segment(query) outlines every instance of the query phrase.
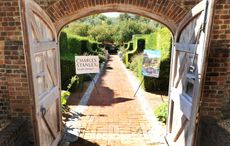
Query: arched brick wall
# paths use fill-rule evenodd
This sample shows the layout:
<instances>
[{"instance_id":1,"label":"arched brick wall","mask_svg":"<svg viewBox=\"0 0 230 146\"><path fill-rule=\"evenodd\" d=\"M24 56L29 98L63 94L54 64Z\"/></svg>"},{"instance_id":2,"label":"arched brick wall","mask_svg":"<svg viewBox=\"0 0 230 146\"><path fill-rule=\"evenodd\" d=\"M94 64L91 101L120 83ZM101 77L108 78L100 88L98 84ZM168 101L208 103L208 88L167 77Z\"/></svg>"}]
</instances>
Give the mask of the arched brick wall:
<instances>
[{"instance_id":1,"label":"arched brick wall","mask_svg":"<svg viewBox=\"0 0 230 146\"><path fill-rule=\"evenodd\" d=\"M82 17L103 12L116 11L133 13L151 18L156 20L164 24L170 28L172 32L174 32L178 24L183 17L194 5L201 0L49 0L47 3L47 0L34 0L37 2L45 9L51 18L54 22L56 26L58 31L65 25L72 21ZM212 31L211 38L211 42L209 52L207 69L206 73L205 84L203 90L202 104L201 113L202 116L209 116L213 117L217 119L226 118L230 118L230 84L229 47L229 43L230 39L229 35L230 29L230 10L229 12L230 4L230 0L218 0L215 6L213 26Z\"/></svg>"},{"instance_id":2,"label":"arched brick wall","mask_svg":"<svg viewBox=\"0 0 230 146\"><path fill-rule=\"evenodd\" d=\"M28 123L32 126L33 117L33 101L30 95L28 80L27 65L25 60L23 34L21 15L22 12L19 5L21 1L15 0L0 0L0 114L0 125L4 123L6 118L23 117L29 121ZM35 0L49 15L59 30L66 24L76 19L92 14L110 11L118 11L134 13L158 20L166 25L174 32L177 25L183 17L199 0ZM204 87L203 92L203 98L201 111L201 115L215 118L219 120L223 118L230 118L230 46L230 0L217 0L214 10L214 18L211 36L211 42L209 50L208 62Z\"/></svg>"},{"instance_id":3,"label":"arched brick wall","mask_svg":"<svg viewBox=\"0 0 230 146\"><path fill-rule=\"evenodd\" d=\"M187 12L187 10L180 5L174 1L170 0L164 0L158 1L160 0L59 0L48 6L46 10L51 18L54 22L56 26L58 31L64 26L70 22L79 18L90 15L105 12L115 11L122 12L126 12L133 13L151 18L156 20L164 24L169 28L170 28L172 32L175 32L177 25Z\"/></svg>"}]
</instances>

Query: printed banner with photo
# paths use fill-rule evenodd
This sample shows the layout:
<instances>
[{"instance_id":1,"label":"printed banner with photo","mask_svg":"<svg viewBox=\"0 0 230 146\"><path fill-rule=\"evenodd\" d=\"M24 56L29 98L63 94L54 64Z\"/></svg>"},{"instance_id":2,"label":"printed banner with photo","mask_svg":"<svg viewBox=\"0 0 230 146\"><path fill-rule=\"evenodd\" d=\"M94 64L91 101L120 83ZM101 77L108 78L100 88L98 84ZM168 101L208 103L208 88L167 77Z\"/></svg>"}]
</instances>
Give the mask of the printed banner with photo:
<instances>
[{"instance_id":1,"label":"printed banner with photo","mask_svg":"<svg viewBox=\"0 0 230 146\"><path fill-rule=\"evenodd\" d=\"M144 50L143 59L142 70L142 74L145 76L158 78L159 77L160 67L161 51L159 50Z\"/></svg>"},{"instance_id":2,"label":"printed banner with photo","mask_svg":"<svg viewBox=\"0 0 230 146\"><path fill-rule=\"evenodd\" d=\"M76 74L82 74L95 73L99 73L99 57L97 56L75 56L75 62L76 70Z\"/></svg>"}]
</instances>

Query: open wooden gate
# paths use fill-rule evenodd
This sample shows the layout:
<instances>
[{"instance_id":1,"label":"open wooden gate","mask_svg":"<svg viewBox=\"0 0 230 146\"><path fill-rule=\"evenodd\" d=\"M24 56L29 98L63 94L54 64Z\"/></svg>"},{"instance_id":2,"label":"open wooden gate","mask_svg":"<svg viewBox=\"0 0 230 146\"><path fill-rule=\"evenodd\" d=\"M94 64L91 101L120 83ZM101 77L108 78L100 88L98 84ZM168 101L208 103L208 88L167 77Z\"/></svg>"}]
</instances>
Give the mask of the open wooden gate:
<instances>
[{"instance_id":1,"label":"open wooden gate","mask_svg":"<svg viewBox=\"0 0 230 146\"><path fill-rule=\"evenodd\" d=\"M24 24L23 26L25 39L26 57L28 67L28 71L30 75L31 83L31 91L34 97L35 107L34 125L35 129L36 137L36 145L43 146L57 145L58 141L60 140L61 134L61 119L60 84L60 68L59 53L57 41L57 37L56 30L53 23L45 12L36 3L31 0L22 0L23 20Z\"/></svg>"},{"instance_id":2,"label":"open wooden gate","mask_svg":"<svg viewBox=\"0 0 230 146\"><path fill-rule=\"evenodd\" d=\"M172 52L172 58L170 79L169 98L169 115L167 123L167 129L166 140L170 146L190 146L194 145L195 130L197 122L198 111L202 85L205 69L205 61L209 39L211 24L213 10L214 0L203 0L192 9L181 22L177 30L175 37L174 46Z\"/></svg>"}]
</instances>

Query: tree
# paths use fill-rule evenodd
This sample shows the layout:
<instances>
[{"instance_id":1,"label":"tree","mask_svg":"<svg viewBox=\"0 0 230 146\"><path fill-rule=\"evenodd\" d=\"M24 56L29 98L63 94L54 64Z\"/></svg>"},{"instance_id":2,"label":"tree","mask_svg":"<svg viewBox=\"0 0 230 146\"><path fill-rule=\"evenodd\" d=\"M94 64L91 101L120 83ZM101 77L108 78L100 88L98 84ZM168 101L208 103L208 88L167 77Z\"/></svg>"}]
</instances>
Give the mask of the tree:
<instances>
[{"instance_id":1,"label":"tree","mask_svg":"<svg viewBox=\"0 0 230 146\"><path fill-rule=\"evenodd\" d=\"M115 40L117 44L122 44L122 43L130 41L132 39L132 35L137 34L141 34L142 30L141 31L141 26L138 22L137 24L136 21L132 20L127 20L129 21L124 21L120 22L120 25L118 25L116 30L117 34L115 36Z\"/></svg>"},{"instance_id":2,"label":"tree","mask_svg":"<svg viewBox=\"0 0 230 146\"><path fill-rule=\"evenodd\" d=\"M112 44L113 40L113 36L114 32L112 27L106 23L105 22L100 25L98 25L94 27L89 30L89 36L93 38L93 39L98 41L101 42L111 42Z\"/></svg>"},{"instance_id":3,"label":"tree","mask_svg":"<svg viewBox=\"0 0 230 146\"><path fill-rule=\"evenodd\" d=\"M124 14L120 14L119 17L119 21L125 21L133 19L132 15L125 13Z\"/></svg>"},{"instance_id":4,"label":"tree","mask_svg":"<svg viewBox=\"0 0 230 146\"><path fill-rule=\"evenodd\" d=\"M74 22L73 24L69 25L69 27L65 29L68 30L66 32L70 34L73 34L81 36L88 36L88 31L90 28L91 27L87 24L83 23L78 23Z\"/></svg>"},{"instance_id":5,"label":"tree","mask_svg":"<svg viewBox=\"0 0 230 146\"><path fill-rule=\"evenodd\" d=\"M95 40L95 41L106 42L114 42L117 44L122 44L131 40L132 39L132 35L137 34L148 34L153 32L156 28L161 27L157 22L151 20L141 16L139 16L132 14L123 13L117 18L109 18L104 15L98 14L99 15L94 15L87 17L81 19L72 23L65 28L65 31L68 33L77 35L82 36L87 36Z\"/></svg>"}]
</instances>

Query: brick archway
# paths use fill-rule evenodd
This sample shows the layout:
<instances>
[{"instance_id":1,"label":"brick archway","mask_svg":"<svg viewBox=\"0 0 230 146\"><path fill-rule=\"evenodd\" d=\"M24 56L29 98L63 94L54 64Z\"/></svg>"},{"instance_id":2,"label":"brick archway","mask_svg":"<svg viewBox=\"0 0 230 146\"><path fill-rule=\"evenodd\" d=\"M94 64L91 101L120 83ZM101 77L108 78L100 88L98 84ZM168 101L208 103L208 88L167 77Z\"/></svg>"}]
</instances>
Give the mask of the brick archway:
<instances>
[{"instance_id":1,"label":"brick archway","mask_svg":"<svg viewBox=\"0 0 230 146\"><path fill-rule=\"evenodd\" d=\"M187 10L183 8L174 1L170 1L168 0L164 1L150 0L100 0L96 1L96 0L60 0L48 6L46 10L51 18L54 22L58 31L60 31L62 27L71 22L77 19L90 15L105 12L117 11L118 12L127 12L136 14L144 16L155 20L160 22L165 25L174 33L177 27L177 25L180 21L186 14Z\"/></svg>"}]
</instances>

